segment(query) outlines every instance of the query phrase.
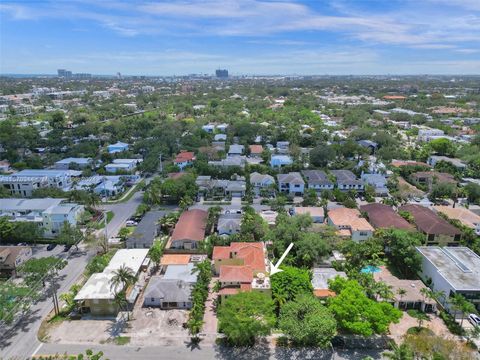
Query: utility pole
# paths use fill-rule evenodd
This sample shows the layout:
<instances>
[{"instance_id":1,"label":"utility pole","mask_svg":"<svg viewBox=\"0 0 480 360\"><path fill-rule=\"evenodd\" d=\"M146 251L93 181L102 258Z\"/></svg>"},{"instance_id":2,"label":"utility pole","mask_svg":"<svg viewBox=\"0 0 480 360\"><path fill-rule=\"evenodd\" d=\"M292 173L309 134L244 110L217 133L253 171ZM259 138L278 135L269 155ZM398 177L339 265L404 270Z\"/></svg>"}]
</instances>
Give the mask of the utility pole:
<instances>
[{"instance_id":1,"label":"utility pole","mask_svg":"<svg viewBox=\"0 0 480 360\"><path fill-rule=\"evenodd\" d=\"M108 223L107 219L108 215L108 212L104 212L104 238L106 246L107 251L109 250L108 247L108 231L107 227ZM103 187L105 199L106 199L106 178L104 175L103 180Z\"/></svg>"},{"instance_id":2,"label":"utility pole","mask_svg":"<svg viewBox=\"0 0 480 360\"><path fill-rule=\"evenodd\" d=\"M160 173L163 173L163 169L162 158L162 154L159 155L160 162L159 167Z\"/></svg>"},{"instance_id":3,"label":"utility pole","mask_svg":"<svg viewBox=\"0 0 480 360\"><path fill-rule=\"evenodd\" d=\"M58 315L60 311L59 312L59 307L57 294L56 285L54 277L54 273L51 273L50 276L50 283L52 294L52 299L54 307L55 315Z\"/></svg>"}]
</instances>

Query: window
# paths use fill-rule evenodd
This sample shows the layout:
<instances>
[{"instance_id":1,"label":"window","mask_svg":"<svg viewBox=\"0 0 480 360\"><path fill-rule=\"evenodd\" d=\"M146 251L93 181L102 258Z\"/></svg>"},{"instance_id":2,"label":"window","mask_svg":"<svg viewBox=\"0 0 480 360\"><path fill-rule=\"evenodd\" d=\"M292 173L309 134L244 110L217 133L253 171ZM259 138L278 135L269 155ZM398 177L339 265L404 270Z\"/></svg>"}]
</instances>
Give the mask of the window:
<instances>
[{"instance_id":1,"label":"window","mask_svg":"<svg viewBox=\"0 0 480 360\"><path fill-rule=\"evenodd\" d=\"M153 296L151 299L151 302L155 302L155 298Z\"/></svg>"}]
</instances>

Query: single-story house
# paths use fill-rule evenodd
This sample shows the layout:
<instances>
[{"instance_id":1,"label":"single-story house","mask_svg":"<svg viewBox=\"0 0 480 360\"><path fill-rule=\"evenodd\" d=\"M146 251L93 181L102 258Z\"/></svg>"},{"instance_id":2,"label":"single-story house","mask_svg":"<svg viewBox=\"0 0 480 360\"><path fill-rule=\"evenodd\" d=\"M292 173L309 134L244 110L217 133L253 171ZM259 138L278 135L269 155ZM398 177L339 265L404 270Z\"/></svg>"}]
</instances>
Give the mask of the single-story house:
<instances>
[{"instance_id":1,"label":"single-story house","mask_svg":"<svg viewBox=\"0 0 480 360\"><path fill-rule=\"evenodd\" d=\"M436 164L441 161L446 162L452 165L456 168L461 171L465 170L467 166L462 160L456 158L452 158L444 156L436 155L432 155L428 158L427 162L430 166L435 167Z\"/></svg>"},{"instance_id":2,"label":"single-story house","mask_svg":"<svg viewBox=\"0 0 480 360\"><path fill-rule=\"evenodd\" d=\"M242 215L235 213L228 214L221 214L219 217L217 227L217 231L219 235L230 235L238 233L240 230L242 219Z\"/></svg>"},{"instance_id":3,"label":"single-story house","mask_svg":"<svg viewBox=\"0 0 480 360\"><path fill-rule=\"evenodd\" d=\"M192 293L192 285L180 279L165 279L160 276L152 276L144 292L144 307L159 307L162 309L190 309L192 306L191 291Z\"/></svg>"},{"instance_id":4,"label":"single-story house","mask_svg":"<svg viewBox=\"0 0 480 360\"><path fill-rule=\"evenodd\" d=\"M232 144L229 148L228 155L229 157L234 156L239 156L243 155L245 149L243 145L236 144Z\"/></svg>"},{"instance_id":5,"label":"single-story house","mask_svg":"<svg viewBox=\"0 0 480 360\"><path fill-rule=\"evenodd\" d=\"M195 160L195 156L194 152L182 151L176 156L174 160L174 164L180 168L180 170L182 170L187 166L192 165L194 160Z\"/></svg>"},{"instance_id":6,"label":"single-story house","mask_svg":"<svg viewBox=\"0 0 480 360\"><path fill-rule=\"evenodd\" d=\"M390 272L386 266L380 266L380 271L373 273L374 280L377 282L383 282L390 286L393 294L393 299L383 299L379 298L378 300L386 301L392 303L397 308L405 310L410 309L416 309L425 312L432 312L436 311L436 304L435 300L425 297L422 293L422 289L428 289L421 280L409 280L399 279ZM398 293L402 290L404 290L403 294Z\"/></svg>"},{"instance_id":7,"label":"single-story house","mask_svg":"<svg viewBox=\"0 0 480 360\"><path fill-rule=\"evenodd\" d=\"M121 152L125 151L129 149L129 144L118 141L117 143L108 145L107 149L110 154Z\"/></svg>"},{"instance_id":8,"label":"single-story house","mask_svg":"<svg viewBox=\"0 0 480 360\"><path fill-rule=\"evenodd\" d=\"M261 157L262 153L263 153L263 149L262 145L249 145L250 155L252 157Z\"/></svg>"},{"instance_id":9,"label":"single-story house","mask_svg":"<svg viewBox=\"0 0 480 360\"><path fill-rule=\"evenodd\" d=\"M176 225L169 242L166 248L177 249L197 249L199 242L204 240L207 219L208 215L207 211L198 209L194 209L192 210L184 211L180 217Z\"/></svg>"},{"instance_id":10,"label":"single-story house","mask_svg":"<svg viewBox=\"0 0 480 360\"><path fill-rule=\"evenodd\" d=\"M384 204L376 203L372 203L360 206L361 212L365 212L367 215L369 223L373 225L376 228L390 228L406 230L413 230L416 228L397 213L389 206Z\"/></svg>"},{"instance_id":11,"label":"single-story house","mask_svg":"<svg viewBox=\"0 0 480 360\"><path fill-rule=\"evenodd\" d=\"M3 277L8 277L15 276L17 268L21 265L26 261L32 257L32 251L31 247L25 246L0 246L0 275Z\"/></svg>"},{"instance_id":12,"label":"single-story house","mask_svg":"<svg viewBox=\"0 0 480 360\"><path fill-rule=\"evenodd\" d=\"M62 170L74 169L76 168L80 169L91 168L93 165L93 159L91 158L81 158L69 157L55 162L55 169Z\"/></svg>"},{"instance_id":13,"label":"single-story house","mask_svg":"<svg viewBox=\"0 0 480 360\"><path fill-rule=\"evenodd\" d=\"M271 154L270 165L273 168L280 168L284 166L291 165L293 162L292 158L288 155L283 155L273 154L272 156Z\"/></svg>"},{"instance_id":14,"label":"single-story house","mask_svg":"<svg viewBox=\"0 0 480 360\"><path fill-rule=\"evenodd\" d=\"M126 243L126 248L146 248L148 249L152 246L155 239L160 233L160 227L159 220L165 215L165 211L150 211L145 214L132 234L127 238Z\"/></svg>"}]
</instances>

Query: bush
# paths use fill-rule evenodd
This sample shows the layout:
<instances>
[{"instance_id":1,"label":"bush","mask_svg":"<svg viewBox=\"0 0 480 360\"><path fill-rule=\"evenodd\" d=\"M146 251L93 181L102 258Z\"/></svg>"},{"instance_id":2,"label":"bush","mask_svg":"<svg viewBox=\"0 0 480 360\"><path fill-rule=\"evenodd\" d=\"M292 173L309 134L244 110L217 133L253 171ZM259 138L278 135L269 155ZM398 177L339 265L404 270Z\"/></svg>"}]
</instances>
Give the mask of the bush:
<instances>
[{"instance_id":1,"label":"bush","mask_svg":"<svg viewBox=\"0 0 480 360\"><path fill-rule=\"evenodd\" d=\"M203 323L203 319L205 308L205 302L208 296L208 288L211 278L211 266L210 261L206 260L202 262L197 264L195 270L193 270L199 272L197 282L193 288L191 297L192 299L192 308L189 314L189 318L187 322L187 326L190 332L190 334L196 336L200 331L202 327Z\"/></svg>"},{"instance_id":2,"label":"bush","mask_svg":"<svg viewBox=\"0 0 480 360\"><path fill-rule=\"evenodd\" d=\"M440 311L440 316L451 333L457 335L461 336L464 335L464 329L456 322L454 317L445 311Z\"/></svg>"}]
</instances>

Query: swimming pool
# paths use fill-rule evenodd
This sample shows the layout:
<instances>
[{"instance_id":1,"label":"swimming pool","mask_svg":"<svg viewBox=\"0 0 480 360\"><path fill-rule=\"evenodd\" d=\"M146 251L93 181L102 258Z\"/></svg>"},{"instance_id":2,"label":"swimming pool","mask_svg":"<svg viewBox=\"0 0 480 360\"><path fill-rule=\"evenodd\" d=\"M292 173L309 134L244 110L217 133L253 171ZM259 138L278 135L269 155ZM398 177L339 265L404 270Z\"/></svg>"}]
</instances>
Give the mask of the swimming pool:
<instances>
[{"instance_id":1,"label":"swimming pool","mask_svg":"<svg viewBox=\"0 0 480 360\"><path fill-rule=\"evenodd\" d=\"M364 273L377 273L381 271L381 269L379 267L371 265L368 265L361 269L361 272Z\"/></svg>"}]
</instances>

